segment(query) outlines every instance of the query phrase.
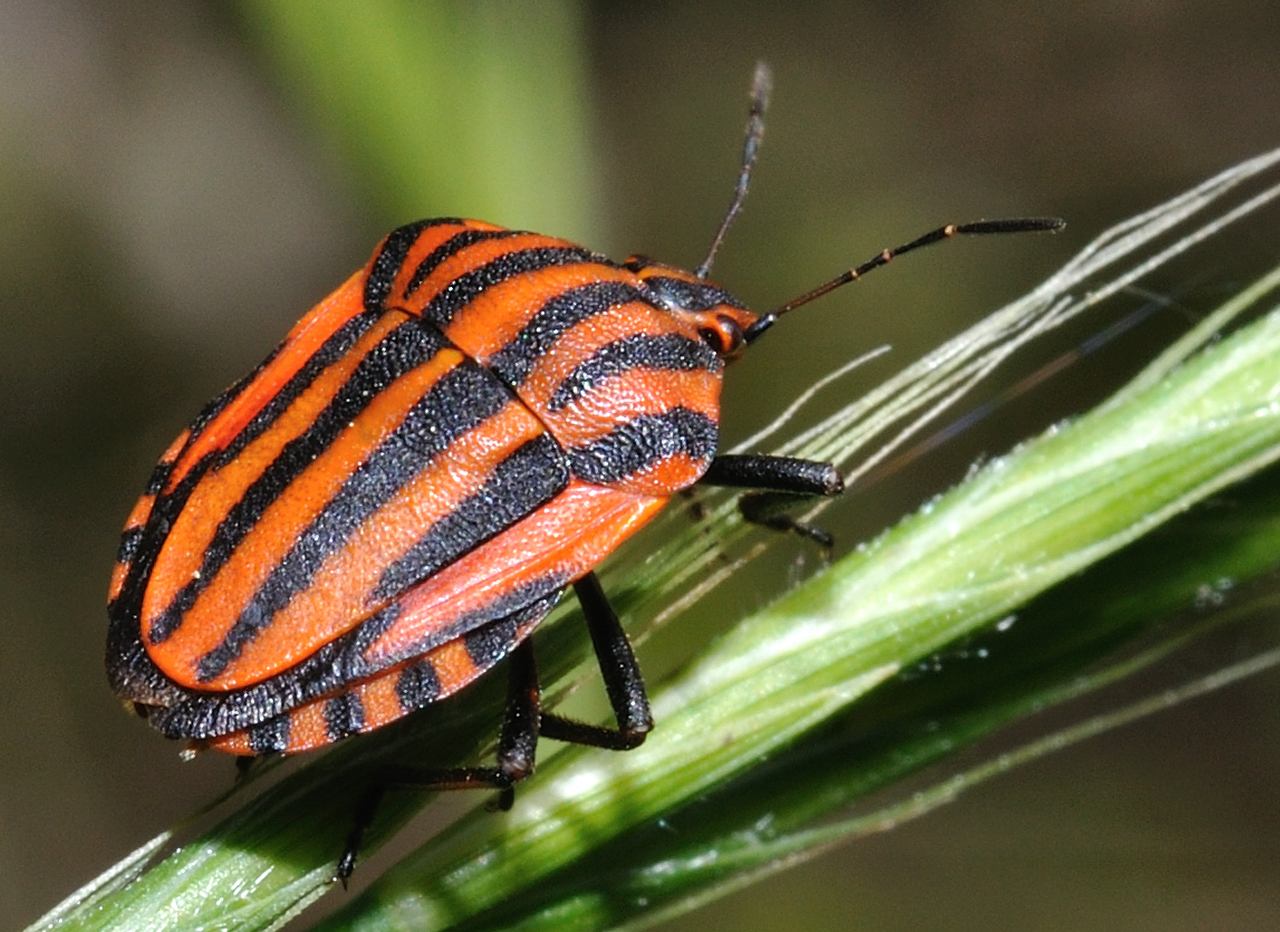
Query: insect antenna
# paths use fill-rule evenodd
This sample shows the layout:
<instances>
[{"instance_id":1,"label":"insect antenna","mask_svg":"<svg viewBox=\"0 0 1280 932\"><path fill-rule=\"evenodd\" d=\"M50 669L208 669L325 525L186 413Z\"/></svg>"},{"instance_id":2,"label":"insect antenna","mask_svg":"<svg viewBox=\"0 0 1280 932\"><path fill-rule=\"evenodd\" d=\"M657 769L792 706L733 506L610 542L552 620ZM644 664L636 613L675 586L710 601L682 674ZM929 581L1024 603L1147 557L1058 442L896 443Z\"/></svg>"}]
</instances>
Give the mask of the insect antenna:
<instances>
[{"instance_id":1,"label":"insect antenna","mask_svg":"<svg viewBox=\"0 0 1280 932\"><path fill-rule=\"evenodd\" d=\"M840 287L860 279L870 272L887 264L895 258L918 249L962 235L979 235L1033 232L1055 232L1065 227L1065 221L1058 218L1037 217L985 220L961 224L946 224L896 247L883 250L875 256L806 292L782 304L761 316L744 331L744 340L750 343L776 322L780 316L817 299Z\"/></svg>"},{"instance_id":2,"label":"insect antenna","mask_svg":"<svg viewBox=\"0 0 1280 932\"><path fill-rule=\"evenodd\" d=\"M764 117L772 87L772 71L765 62L759 61L756 65L751 92L751 100L739 172L732 200L713 239L705 259L694 269L697 279L705 279L709 273L717 253L727 232L739 213L747 194L750 178L764 133Z\"/></svg>"}]
</instances>

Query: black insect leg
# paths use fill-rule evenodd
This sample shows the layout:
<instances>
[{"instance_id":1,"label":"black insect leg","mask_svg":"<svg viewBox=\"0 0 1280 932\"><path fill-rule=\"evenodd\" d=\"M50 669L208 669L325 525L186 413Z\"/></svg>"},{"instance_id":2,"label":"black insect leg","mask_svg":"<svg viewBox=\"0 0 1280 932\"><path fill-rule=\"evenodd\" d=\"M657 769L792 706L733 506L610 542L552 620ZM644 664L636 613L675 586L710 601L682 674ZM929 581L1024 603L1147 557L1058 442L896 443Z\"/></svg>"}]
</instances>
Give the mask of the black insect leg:
<instances>
[{"instance_id":1,"label":"black insect leg","mask_svg":"<svg viewBox=\"0 0 1280 932\"><path fill-rule=\"evenodd\" d=\"M739 512L747 522L778 531L794 533L811 541L823 549L825 559L829 559L835 543L833 535L822 527L798 519L791 513L808 499L793 494L770 492L744 494L739 503Z\"/></svg>"},{"instance_id":2,"label":"black insect leg","mask_svg":"<svg viewBox=\"0 0 1280 932\"><path fill-rule=\"evenodd\" d=\"M425 790L501 789L497 808L506 809L512 805L514 783L528 776L533 770L540 723L540 687L531 641L526 639L514 649L510 658L508 695L497 753L497 766L448 769L427 769L403 767L389 768L379 772L376 780L367 788L356 809L353 825L334 875L345 886L354 868L364 836L386 791L395 788L409 788Z\"/></svg>"},{"instance_id":3,"label":"black insect leg","mask_svg":"<svg viewBox=\"0 0 1280 932\"><path fill-rule=\"evenodd\" d=\"M345 889L353 872L365 834L387 789L387 785L381 782L375 782L367 787L362 795L353 815L353 822L332 879L340 881Z\"/></svg>"},{"instance_id":4,"label":"black insect leg","mask_svg":"<svg viewBox=\"0 0 1280 932\"><path fill-rule=\"evenodd\" d=\"M538 737L617 750L629 750L641 744L652 727L649 704L639 667L629 642L595 575L589 574L573 584L580 600L618 728L597 727L540 711L541 694L532 643L526 639L511 653L508 696L497 756L497 766L438 770L395 768L382 771L366 791L357 808L354 824L334 875L345 884L353 871L363 838L386 791L398 787L435 790L466 789L500 789L498 808L509 809L514 799L514 784L533 772Z\"/></svg>"},{"instance_id":5,"label":"black insect leg","mask_svg":"<svg viewBox=\"0 0 1280 932\"><path fill-rule=\"evenodd\" d=\"M756 490L788 493L794 495L811 497L836 495L843 491L844 485L839 472L833 464L785 456L723 454L715 456L700 481L712 485L746 488Z\"/></svg>"},{"instance_id":6,"label":"black insect leg","mask_svg":"<svg viewBox=\"0 0 1280 932\"><path fill-rule=\"evenodd\" d=\"M829 551L835 543L827 531L796 519L790 513L797 505L811 498L837 495L843 491L843 480L835 466L828 463L782 456L728 454L716 456L700 481L707 484L756 490L740 499L739 508L745 520L776 530L793 532L813 541Z\"/></svg>"},{"instance_id":7,"label":"black insect leg","mask_svg":"<svg viewBox=\"0 0 1280 932\"><path fill-rule=\"evenodd\" d=\"M249 756L237 756L235 759L236 775L235 780L235 787L239 787L247 782L255 766L262 758L255 756Z\"/></svg>"},{"instance_id":8,"label":"black insect leg","mask_svg":"<svg viewBox=\"0 0 1280 932\"><path fill-rule=\"evenodd\" d=\"M589 573L574 583L597 658L606 690L617 724L615 729L586 724L546 713L541 715L541 734L551 739L615 750L630 750L642 744L653 724L648 699L639 666L629 641L595 574Z\"/></svg>"}]
</instances>

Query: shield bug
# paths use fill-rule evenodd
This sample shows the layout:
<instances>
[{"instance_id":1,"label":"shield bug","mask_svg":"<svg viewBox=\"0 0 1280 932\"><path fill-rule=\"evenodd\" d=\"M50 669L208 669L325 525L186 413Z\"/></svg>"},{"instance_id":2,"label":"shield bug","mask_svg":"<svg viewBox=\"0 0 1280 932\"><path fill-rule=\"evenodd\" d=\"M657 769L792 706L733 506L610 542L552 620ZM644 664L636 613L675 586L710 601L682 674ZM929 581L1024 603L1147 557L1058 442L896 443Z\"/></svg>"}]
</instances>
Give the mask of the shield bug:
<instances>
[{"instance_id":1,"label":"shield bug","mask_svg":"<svg viewBox=\"0 0 1280 932\"><path fill-rule=\"evenodd\" d=\"M433 218L390 232L364 266L302 318L261 365L210 403L164 453L125 525L109 593L108 675L113 688L164 735L244 757L309 750L375 728L456 692L509 656L510 686L496 765L396 776L396 784L497 788L508 806L513 784L532 771L539 736L620 750L640 745L652 724L642 676L622 627L594 574L595 567L679 493L697 483L748 488L743 510L749 520L822 538L776 506L797 498L839 494L842 478L831 464L777 456L718 454L719 398L724 367L785 314L905 253L955 235L1054 230L1061 221L1035 218L948 225L878 255L769 312L759 313L708 279L712 261L745 196L762 134L770 74L758 67L736 189L706 258L693 272L638 257L619 263L564 240L471 220ZM571 721L542 710L530 634L569 586L581 602L617 727ZM366 798L336 874L345 880L380 795L376 786Z\"/></svg>"}]
</instances>

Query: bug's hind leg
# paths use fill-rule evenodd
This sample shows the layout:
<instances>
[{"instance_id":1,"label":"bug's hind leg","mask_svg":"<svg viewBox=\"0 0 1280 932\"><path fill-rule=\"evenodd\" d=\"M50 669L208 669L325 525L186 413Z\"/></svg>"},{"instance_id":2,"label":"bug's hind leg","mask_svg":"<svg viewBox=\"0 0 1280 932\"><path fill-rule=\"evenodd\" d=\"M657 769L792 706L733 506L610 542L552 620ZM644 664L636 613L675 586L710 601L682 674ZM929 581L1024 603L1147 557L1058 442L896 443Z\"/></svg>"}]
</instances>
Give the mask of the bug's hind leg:
<instances>
[{"instance_id":1,"label":"bug's hind leg","mask_svg":"<svg viewBox=\"0 0 1280 932\"><path fill-rule=\"evenodd\" d=\"M540 721L540 685L531 641L525 639L513 650L510 659L509 684L503 723L499 739L496 766L447 769L427 769L403 767L389 768L380 772L376 781L367 788L356 809L354 821L335 871L335 878L345 886L353 871L366 832L384 795L391 788L410 788L422 790L500 789L498 808L509 809L513 800L513 785L533 771Z\"/></svg>"},{"instance_id":2,"label":"bug's hind leg","mask_svg":"<svg viewBox=\"0 0 1280 932\"><path fill-rule=\"evenodd\" d=\"M574 583L601 671L608 698L616 720L617 728L596 726L545 713L541 714L541 734L551 739L615 750L630 750L642 744L653 725L647 694L639 666L630 643L595 574L589 573Z\"/></svg>"},{"instance_id":3,"label":"bug's hind leg","mask_svg":"<svg viewBox=\"0 0 1280 932\"><path fill-rule=\"evenodd\" d=\"M835 542L829 532L795 518L789 511L812 498L833 496L841 493L844 488L842 477L833 464L784 456L726 454L715 457L700 481L710 485L752 489L740 499L739 508L745 520L776 530L794 533L813 541L829 552Z\"/></svg>"},{"instance_id":4,"label":"bug's hind leg","mask_svg":"<svg viewBox=\"0 0 1280 932\"><path fill-rule=\"evenodd\" d=\"M499 789L498 808L509 809L514 799L514 784L533 773L538 737L616 750L629 750L641 744L653 726L647 695L633 650L595 575L591 572L573 584L580 601L617 724L614 729L578 722L541 711L541 693L532 642L524 639L511 653L507 702L497 755L497 766L438 770L393 768L380 772L378 781L369 787L357 807L355 820L334 876L345 885L354 868L361 844L385 791L398 787L435 790L468 789Z\"/></svg>"}]
</instances>

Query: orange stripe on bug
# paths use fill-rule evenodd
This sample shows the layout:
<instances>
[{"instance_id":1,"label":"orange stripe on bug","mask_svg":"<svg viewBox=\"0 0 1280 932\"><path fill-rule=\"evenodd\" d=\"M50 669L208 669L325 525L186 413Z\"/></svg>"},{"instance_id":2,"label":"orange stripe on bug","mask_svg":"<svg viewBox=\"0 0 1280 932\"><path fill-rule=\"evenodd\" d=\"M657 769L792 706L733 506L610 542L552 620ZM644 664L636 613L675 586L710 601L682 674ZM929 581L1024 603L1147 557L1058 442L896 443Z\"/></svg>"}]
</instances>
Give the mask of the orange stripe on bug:
<instances>
[{"instance_id":1,"label":"orange stripe on bug","mask_svg":"<svg viewBox=\"0 0 1280 932\"><path fill-rule=\"evenodd\" d=\"M419 658L399 664L377 676L349 687L342 692L325 696L307 703L288 714L288 742L282 753L293 754L315 749L332 743L325 728L324 709L329 702L341 695L353 695L363 711L363 726L358 730L365 732L386 726L416 710L401 703L397 688L402 672L410 666L425 666L430 669L438 685L435 699L444 699L465 688L493 667L502 657L496 656L488 663L478 663L467 651L461 639L454 639L428 652ZM247 729L204 742L197 742L197 746L240 756L253 756L252 731ZM510 646L514 647L531 633L540 617L517 627Z\"/></svg>"},{"instance_id":2,"label":"orange stripe on bug","mask_svg":"<svg viewBox=\"0 0 1280 932\"><path fill-rule=\"evenodd\" d=\"M180 589L197 574L219 528L233 507L242 500L250 487L277 458L288 444L305 432L338 392L367 353L405 317L389 313L359 340L350 352L323 372L295 399L270 428L245 447L231 462L207 474L193 491L172 530L151 577L143 607L143 634L148 634L154 617L169 606ZM258 565L264 573L269 564L257 554Z\"/></svg>"},{"instance_id":3,"label":"orange stripe on bug","mask_svg":"<svg viewBox=\"0 0 1280 932\"><path fill-rule=\"evenodd\" d=\"M509 238L480 240L464 247L445 259L420 281L401 275L397 280L390 299L392 306L405 309L411 313L420 314L452 284L470 272L524 250L551 249L578 249L567 241L539 234L513 231ZM406 263L405 272L410 271Z\"/></svg>"},{"instance_id":4,"label":"orange stripe on bug","mask_svg":"<svg viewBox=\"0 0 1280 932\"><path fill-rule=\"evenodd\" d=\"M514 449L543 432L540 424L515 403L454 443L447 452L419 473L397 496L363 523L345 546L326 560L310 585L274 616L271 623L223 674L201 684L206 688L236 688L260 681L283 671L293 663L281 664L281 660L304 657L344 632L319 625L324 619L351 618L349 630L384 604L369 597L387 566L403 556L429 527L448 517L465 497L479 490L487 473L500 455Z\"/></svg>"},{"instance_id":5,"label":"orange stripe on bug","mask_svg":"<svg viewBox=\"0 0 1280 932\"><path fill-rule=\"evenodd\" d=\"M251 660L232 668L238 671L203 683L195 667L195 660L217 647L227 635L231 625L247 606L308 525L312 524L366 455L405 415L411 402L464 359L456 350L445 350L388 388L268 507L256 527L235 550L226 564L188 609L176 634L161 643L148 645L148 651L159 667L177 683L196 688L237 688L278 673L355 625L365 613L362 598L337 595L334 607L360 606L360 613L330 612L312 616L304 629L294 629L295 641L272 657L255 650ZM156 565L163 569L169 547L177 553L170 575L154 577L143 603L144 637L159 614L167 608L177 588L191 579L190 561L185 559L182 519L178 520ZM204 512L187 510L182 517L204 518ZM226 512L213 511L215 519Z\"/></svg>"},{"instance_id":6,"label":"orange stripe on bug","mask_svg":"<svg viewBox=\"0 0 1280 932\"><path fill-rule=\"evenodd\" d=\"M292 329L273 358L263 369L213 421L204 428L179 461L166 487L166 491L171 491L185 478L192 467L207 455L220 451L275 397L283 383L313 355L327 339L363 310L362 298L365 273L361 271L354 274Z\"/></svg>"},{"instance_id":7,"label":"orange stripe on bug","mask_svg":"<svg viewBox=\"0 0 1280 932\"><path fill-rule=\"evenodd\" d=\"M548 302L579 286L611 281L625 284L634 280L632 274L620 269L611 269L596 262L575 265L553 266L497 284L487 289L469 303L444 329L447 336L467 353L483 363L509 343L530 321L536 312Z\"/></svg>"},{"instance_id":8,"label":"orange stripe on bug","mask_svg":"<svg viewBox=\"0 0 1280 932\"><path fill-rule=\"evenodd\" d=\"M560 586L582 575L655 516L667 502L664 498L639 496L574 480L555 498L519 522L410 590L398 601L399 613L396 621L365 649L364 656L370 664L391 663L412 655L469 613L483 613L496 594L511 592L537 580L557 580Z\"/></svg>"}]
</instances>

